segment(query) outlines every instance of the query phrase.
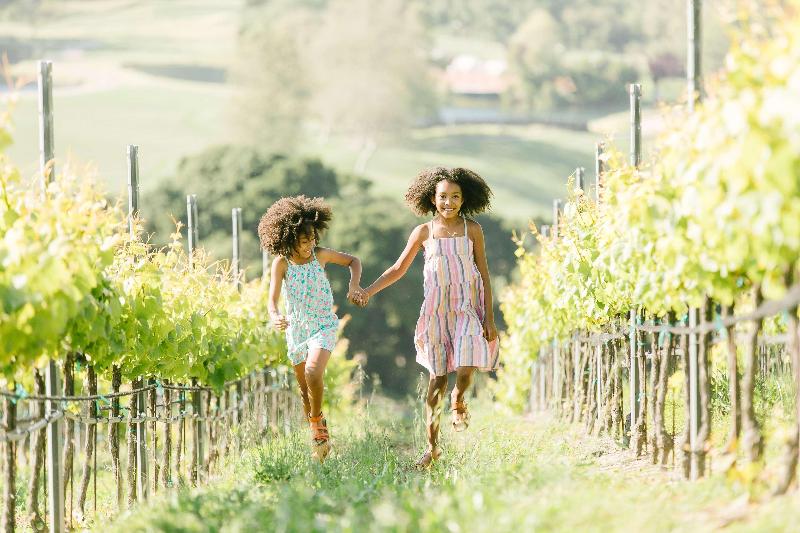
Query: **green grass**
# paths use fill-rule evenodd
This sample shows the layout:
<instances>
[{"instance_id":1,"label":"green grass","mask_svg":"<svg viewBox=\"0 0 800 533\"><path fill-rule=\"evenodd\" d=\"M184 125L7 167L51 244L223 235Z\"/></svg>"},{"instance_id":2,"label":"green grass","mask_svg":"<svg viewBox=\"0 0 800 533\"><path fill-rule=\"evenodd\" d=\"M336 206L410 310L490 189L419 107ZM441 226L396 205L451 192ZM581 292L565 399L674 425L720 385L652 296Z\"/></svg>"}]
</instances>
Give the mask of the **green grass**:
<instances>
[{"instance_id":1,"label":"green grass","mask_svg":"<svg viewBox=\"0 0 800 533\"><path fill-rule=\"evenodd\" d=\"M793 495L758 505L746 505L741 490L718 475L696 483L683 482L642 462L636 462L606 439L587 437L575 429L548 419L530 420L502 415L483 404L476 408L471 429L460 435L445 429L443 459L428 472L418 472L410 466L422 448L418 411L406 412L391 404L357 416L331 418L336 453L322 466L310 461L304 434L267 442L254 448L229 467L227 474L207 488L177 492L114 523L116 531L250 531L266 527L278 531L710 531L729 523L734 531L785 531L800 519Z\"/></svg>"},{"instance_id":2,"label":"green grass","mask_svg":"<svg viewBox=\"0 0 800 533\"><path fill-rule=\"evenodd\" d=\"M140 145L140 182L144 190L154 187L158 182L173 173L180 158L198 151L211 144L229 141L231 137L226 108L230 92L226 86L173 82L125 85L102 91L54 95L54 120L56 153L62 162L65 158L85 163L90 162L96 166L100 180L111 190L117 192L125 190L127 180L126 146L131 143ZM15 143L8 152L11 158L18 163L26 174L33 174L38 169L38 141L37 104L33 96L20 99L14 113Z\"/></svg>"}]
</instances>

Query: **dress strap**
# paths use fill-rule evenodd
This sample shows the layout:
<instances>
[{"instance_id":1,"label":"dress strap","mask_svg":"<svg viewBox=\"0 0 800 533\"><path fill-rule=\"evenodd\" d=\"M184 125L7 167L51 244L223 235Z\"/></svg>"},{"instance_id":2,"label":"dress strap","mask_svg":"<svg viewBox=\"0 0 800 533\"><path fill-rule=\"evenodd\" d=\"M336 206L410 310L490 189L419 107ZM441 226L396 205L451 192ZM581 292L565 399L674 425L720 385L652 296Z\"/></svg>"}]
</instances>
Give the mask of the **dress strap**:
<instances>
[{"instance_id":1,"label":"dress strap","mask_svg":"<svg viewBox=\"0 0 800 533\"><path fill-rule=\"evenodd\" d=\"M429 236L427 240L432 241L434 240L433 233L433 220L432 220L428 222L429 232Z\"/></svg>"},{"instance_id":2,"label":"dress strap","mask_svg":"<svg viewBox=\"0 0 800 533\"><path fill-rule=\"evenodd\" d=\"M469 242L469 238L467 232L467 224L466 217L463 217L464 223L464 237L467 243Z\"/></svg>"}]
</instances>

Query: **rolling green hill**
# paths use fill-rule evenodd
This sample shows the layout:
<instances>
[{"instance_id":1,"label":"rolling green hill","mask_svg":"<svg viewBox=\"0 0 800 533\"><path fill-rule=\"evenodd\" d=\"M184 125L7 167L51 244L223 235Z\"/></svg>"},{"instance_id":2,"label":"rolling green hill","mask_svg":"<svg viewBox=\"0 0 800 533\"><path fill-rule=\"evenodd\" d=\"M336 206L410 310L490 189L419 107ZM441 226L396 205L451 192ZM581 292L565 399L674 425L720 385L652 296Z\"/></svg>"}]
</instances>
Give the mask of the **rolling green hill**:
<instances>
[{"instance_id":1,"label":"rolling green hill","mask_svg":"<svg viewBox=\"0 0 800 533\"><path fill-rule=\"evenodd\" d=\"M226 0L157 0L141 3L116 0L70 1L47 4L44 12L35 18L0 21L0 42L16 60L12 73L24 79L33 80L36 59L44 57L54 60L56 150L59 157L94 163L101 181L113 192L123 192L125 185L125 148L128 143L140 145L142 189L147 190L172 174L180 158L212 144L236 141L236 133L230 119L231 101L236 89L224 81L225 68L234 54L241 2ZM586 166L591 176L593 145L598 135L540 126L464 126L413 130L407 137L379 144L363 172L390 195L401 195L410 179L421 167L439 164L469 166L484 175L495 188L497 214L517 221L549 213L551 198L563 195L566 178L578 164ZM15 141L8 154L29 174L36 173L38 152L35 81L23 88L14 109ZM310 134L301 144L302 153L318 157L341 170L352 171L359 149L346 139L323 140Z\"/></svg>"}]
</instances>

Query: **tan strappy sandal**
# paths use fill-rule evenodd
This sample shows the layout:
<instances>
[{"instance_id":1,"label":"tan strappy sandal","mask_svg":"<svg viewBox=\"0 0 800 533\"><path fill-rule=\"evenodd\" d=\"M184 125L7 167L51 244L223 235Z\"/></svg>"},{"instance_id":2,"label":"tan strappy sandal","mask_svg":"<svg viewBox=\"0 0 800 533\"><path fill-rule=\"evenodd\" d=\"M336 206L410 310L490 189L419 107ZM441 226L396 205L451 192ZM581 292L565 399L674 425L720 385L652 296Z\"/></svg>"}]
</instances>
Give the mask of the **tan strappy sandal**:
<instances>
[{"instance_id":1,"label":"tan strappy sandal","mask_svg":"<svg viewBox=\"0 0 800 533\"><path fill-rule=\"evenodd\" d=\"M455 432L460 432L465 430L469 427L470 417L466 402L462 401L460 402L454 401L451 408L452 414L452 427Z\"/></svg>"},{"instance_id":2,"label":"tan strappy sandal","mask_svg":"<svg viewBox=\"0 0 800 533\"><path fill-rule=\"evenodd\" d=\"M440 458L441 454L441 449L437 447L438 448L428 448L420 458L415 462L415 467L419 469L426 469L431 467L434 462Z\"/></svg>"},{"instance_id":3,"label":"tan strappy sandal","mask_svg":"<svg viewBox=\"0 0 800 533\"><path fill-rule=\"evenodd\" d=\"M322 463L325 459L330 451L330 438L325 418L321 412L319 416L314 417L310 416L308 418L312 434L312 457Z\"/></svg>"}]
</instances>

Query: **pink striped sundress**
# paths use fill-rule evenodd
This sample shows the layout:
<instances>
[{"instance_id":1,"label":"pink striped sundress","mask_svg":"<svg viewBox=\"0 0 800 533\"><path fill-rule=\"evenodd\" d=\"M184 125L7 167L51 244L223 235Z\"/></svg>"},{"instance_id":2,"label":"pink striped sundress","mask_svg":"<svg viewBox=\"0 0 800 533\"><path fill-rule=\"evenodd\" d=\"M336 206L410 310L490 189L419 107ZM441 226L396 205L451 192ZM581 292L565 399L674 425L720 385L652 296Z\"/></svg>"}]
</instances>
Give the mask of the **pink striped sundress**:
<instances>
[{"instance_id":1,"label":"pink striped sundress","mask_svg":"<svg viewBox=\"0 0 800 533\"><path fill-rule=\"evenodd\" d=\"M454 371L459 367L475 367L483 371L494 371L498 365L498 339L488 343L483 335L483 319L485 315L483 281L474 261L473 244L467 234L466 218L463 237L433 239L432 221L429 225L429 237L424 243L425 262L424 267L424 299L415 331L416 361L433 375L442 376Z\"/></svg>"}]
</instances>

